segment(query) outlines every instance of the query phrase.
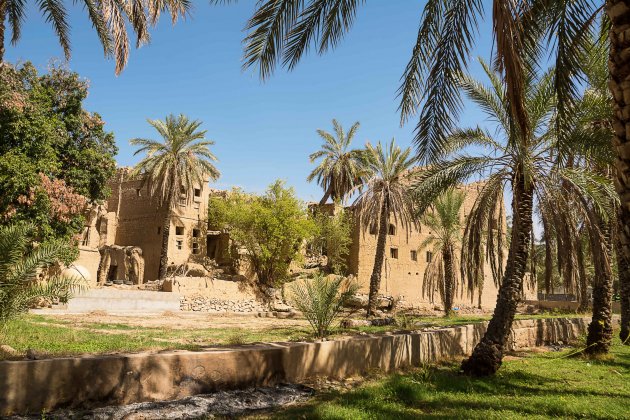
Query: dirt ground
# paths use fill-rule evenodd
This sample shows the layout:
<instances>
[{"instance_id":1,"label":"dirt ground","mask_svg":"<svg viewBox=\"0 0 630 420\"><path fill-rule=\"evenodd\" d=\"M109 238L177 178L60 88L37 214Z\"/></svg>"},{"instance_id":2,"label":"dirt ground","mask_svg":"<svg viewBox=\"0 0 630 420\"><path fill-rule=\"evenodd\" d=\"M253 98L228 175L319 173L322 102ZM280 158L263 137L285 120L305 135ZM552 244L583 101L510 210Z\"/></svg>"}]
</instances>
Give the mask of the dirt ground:
<instances>
[{"instance_id":1,"label":"dirt ground","mask_svg":"<svg viewBox=\"0 0 630 420\"><path fill-rule=\"evenodd\" d=\"M145 314L137 315L123 314L119 315L98 311L85 314L63 314L45 313L47 317L77 325L98 323L127 325L132 327L176 329L236 328L254 329L297 327L308 327L308 322L303 319L280 319L273 317L259 317L252 315L239 315L231 314L227 315L192 312L165 312L161 314Z\"/></svg>"}]
</instances>

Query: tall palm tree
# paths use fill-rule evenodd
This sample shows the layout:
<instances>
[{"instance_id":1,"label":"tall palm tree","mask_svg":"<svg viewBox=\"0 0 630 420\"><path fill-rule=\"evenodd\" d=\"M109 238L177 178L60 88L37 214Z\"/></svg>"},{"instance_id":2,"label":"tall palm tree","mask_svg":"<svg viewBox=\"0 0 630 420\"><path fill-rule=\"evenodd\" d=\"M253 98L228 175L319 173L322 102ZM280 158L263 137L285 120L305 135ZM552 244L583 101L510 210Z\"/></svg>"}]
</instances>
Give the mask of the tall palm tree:
<instances>
[{"instance_id":1,"label":"tall palm tree","mask_svg":"<svg viewBox=\"0 0 630 420\"><path fill-rule=\"evenodd\" d=\"M150 41L149 28L156 25L161 13L169 13L173 24L181 17L185 17L189 13L192 3L187 0L81 0L90 21L101 43L106 57L114 56L116 64L116 74L120 73L124 68L127 62L130 48L127 29L129 23L136 36L136 48ZM0 63L4 62L6 21L12 30L11 43L15 44L20 40L22 25L24 21L29 2L22 0L0 0ZM67 58L70 57L71 49L69 32L70 28L67 18L66 2L59 0L37 1L40 10L45 18L52 26Z\"/></svg>"},{"instance_id":2,"label":"tall palm tree","mask_svg":"<svg viewBox=\"0 0 630 420\"><path fill-rule=\"evenodd\" d=\"M157 197L160 204L166 207L162 231L162 244L158 276L161 279L165 278L168 264L168 257L169 235L175 207L182 193L192 198L194 189L204 183L207 179L214 180L219 179L220 173L213 163L218 160L208 148L215 142L205 139L206 130L198 130L202 123L197 120L190 120L182 114L178 116L171 114L163 120L148 120L149 124L158 132L162 140L156 140L141 138L136 138L129 140L132 145L139 146L134 155L143 153L147 155L134 167L133 176L143 176L143 180L149 185L150 194Z\"/></svg>"},{"instance_id":3,"label":"tall palm tree","mask_svg":"<svg viewBox=\"0 0 630 420\"><path fill-rule=\"evenodd\" d=\"M476 277L474 272L483 264L482 245L485 238L484 232L493 232L503 224L493 222L493 216L501 206L505 189L511 189L513 222L507 261L501 282L495 311L486 332L470 358L461 366L467 373L480 376L492 374L500 367L504 348L521 295L524 275L527 270L532 232L532 218L535 205L543 221L558 226L572 226L571 210L580 211L587 222L592 243L602 242L603 236L599 228L599 220L611 211L610 203L614 197L611 183L587 168L566 166L564 160L557 158L558 154L565 156L569 153L553 134L555 96L553 90L554 76L552 71L539 75L529 70L525 74L525 109L527 130L522 131L499 75L482 62L482 66L490 80L490 85L486 86L466 76L460 76L458 83L471 101L479 106L496 125L495 135L478 127L455 130L439 151L444 157L421 174L417 193L427 206L446 189L458 184L473 176L480 174L486 178L466 222L462 263L470 284ZM488 234L486 251L490 255L500 252L502 235L496 235L496 241ZM471 144L488 151L483 155L468 155L465 148ZM593 249L604 259L605 249ZM491 257L491 261L501 262L502 258ZM500 270L493 270L496 279Z\"/></svg>"},{"instance_id":4,"label":"tall palm tree","mask_svg":"<svg viewBox=\"0 0 630 420\"><path fill-rule=\"evenodd\" d=\"M39 298L58 299L65 302L77 291L83 287L79 279L65 276L48 276L44 279L38 278L41 272L62 259L67 252L67 245L59 241L55 241L34 246L34 238L35 226L28 224L0 225L0 329L11 319L27 311L31 304Z\"/></svg>"},{"instance_id":5,"label":"tall palm tree","mask_svg":"<svg viewBox=\"0 0 630 420\"><path fill-rule=\"evenodd\" d=\"M335 202L343 202L349 193L357 185L361 183L361 167L360 162L362 150L349 150L352 141L360 125L359 121L355 122L346 134L336 119L332 119L335 135L320 129L316 131L324 141L320 149L309 156L311 164L320 159L322 160L307 178L307 182L317 181L324 191L324 195L320 201L320 205L325 204L330 197Z\"/></svg>"},{"instance_id":6,"label":"tall palm tree","mask_svg":"<svg viewBox=\"0 0 630 420\"><path fill-rule=\"evenodd\" d=\"M610 33L610 82L609 87L613 97L613 125L614 131L613 144L616 150L616 175L615 184L622 203L620 207L620 245L626 261L630 261L630 211L628 207L630 194L630 156L627 151L630 147L630 137L626 131L626 127L630 126L630 116L623 111L630 103L626 77L630 71L630 59L626 53L630 40L624 36L627 24L630 20L630 0L606 0L606 10L612 26ZM621 304L622 320L621 337L623 342L630 345L630 272L620 274L621 288ZM630 271L630 263L622 265Z\"/></svg>"},{"instance_id":7,"label":"tall palm tree","mask_svg":"<svg viewBox=\"0 0 630 420\"><path fill-rule=\"evenodd\" d=\"M465 194L455 189L449 189L432 204L431 211L425 213L421 221L431 231L431 235L422 243L421 248L432 247L441 258L434 258L425 272L423 286L426 291L436 289L432 286L437 285L442 295L445 316L451 315L455 291L457 286L457 277L455 265L455 261L461 240L463 226L460 216L461 209L465 199Z\"/></svg>"},{"instance_id":8,"label":"tall palm tree","mask_svg":"<svg viewBox=\"0 0 630 420\"><path fill-rule=\"evenodd\" d=\"M409 230L416 224L413 198L410 189L410 182L413 175L412 169L416 162L416 158L411 157L411 148L401 149L392 138L390 143L383 146L380 142L375 146L367 142L363 158L363 165L365 173L365 182L356 188L364 189L354 203L361 224L366 231L378 220L377 244L373 269L370 280L369 298L367 316L373 315L376 309L377 297L380 287L381 279L385 257L388 229L391 218L404 229Z\"/></svg>"}]
</instances>

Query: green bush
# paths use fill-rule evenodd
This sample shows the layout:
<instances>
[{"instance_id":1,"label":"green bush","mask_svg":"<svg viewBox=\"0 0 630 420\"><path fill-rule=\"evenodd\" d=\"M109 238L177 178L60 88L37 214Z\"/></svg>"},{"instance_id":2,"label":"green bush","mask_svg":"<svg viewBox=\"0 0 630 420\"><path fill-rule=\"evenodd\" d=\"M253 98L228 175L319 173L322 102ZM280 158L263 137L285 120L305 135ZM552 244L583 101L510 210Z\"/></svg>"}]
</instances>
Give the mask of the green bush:
<instances>
[{"instance_id":1,"label":"green bush","mask_svg":"<svg viewBox=\"0 0 630 420\"><path fill-rule=\"evenodd\" d=\"M289 299L293 306L302 312L314 331L317 337L324 337L329 334L331 325L339 315L345 302L358 291L358 285L346 278L339 276L330 276L326 277L321 274L317 274L314 278L297 281L289 287Z\"/></svg>"},{"instance_id":2,"label":"green bush","mask_svg":"<svg viewBox=\"0 0 630 420\"><path fill-rule=\"evenodd\" d=\"M331 215L320 211L315 211L312 216L317 229L317 234L311 244L311 248L317 250L327 256L328 261L327 266L330 271L335 274L342 275L346 274L347 266L347 261L352 241L352 236L353 220L348 211L342 208L337 208L335 212Z\"/></svg>"},{"instance_id":3,"label":"green bush","mask_svg":"<svg viewBox=\"0 0 630 420\"><path fill-rule=\"evenodd\" d=\"M4 327L7 321L27 311L29 307L39 298L57 299L66 303L74 291L80 288L80 279L61 276L48 276L44 279L40 278L42 272L60 259L66 251L67 245L59 241L51 241L47 243L34 246L32 239L35 227L29 224L17 224L6 226L0 226L0 329Z\"/></svg>"}]
</instances>

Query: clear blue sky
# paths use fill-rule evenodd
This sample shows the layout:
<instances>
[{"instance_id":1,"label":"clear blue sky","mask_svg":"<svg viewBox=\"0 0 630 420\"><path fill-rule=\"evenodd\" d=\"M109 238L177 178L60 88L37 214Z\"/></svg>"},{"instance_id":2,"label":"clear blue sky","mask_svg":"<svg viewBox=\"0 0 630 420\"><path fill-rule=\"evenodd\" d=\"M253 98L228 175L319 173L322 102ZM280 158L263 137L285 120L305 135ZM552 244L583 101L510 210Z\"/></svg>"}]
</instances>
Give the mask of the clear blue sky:
<instances>
[{"instance_id":1,"label":"clear blue sky","mask_svg":"<svg viewBox=\"0 0 630 420\"><path fill-rule=\"evenodd\" d=\"M91 81L87 109L101 114L109 131L113 131L120 150L116 160L121 165L132 165L138 160L127 141L134 137L156 137L145 118L161 118L170 113L182 113L203 121L208 137L217 143L214 147L222 177L214 186L219 189L239 185L249 191L261 191L275 179L282 178L295 187L300 197L306 200L317 200L322 196L319 187L304 181L311 168L307 156L321 144L315 129L331 130L331 119L336 118L346 127L358 120L362 123L355 142L358 148L366 141L390 140L393 136L401 145L411 145L415 120L400 128L396 90L416 37L424 1L372 1L360 8L355 25L337 49L323 56L310 54L292 73L280 68L271 79L262 84L254 71L242 72L241 67L243 28L254 7L255 1L241 0L238 4L211 7L206 1L196 1L192 18L172 26L166 19L152 31L152 43L131 52L128 66L120 76L114 75L114 63L103 58L101 48L81 6L70 6L72 54L69 67ZM15 46L7 45L6 59L10 61L31 60L43 71L51 59L64 57L51 28L44 20L32 1L20 43ZM490 59L490 25L488 17L482 25L475 55ZM483 117L476 109L468 108L460 123L465 126L481 123ZM472 65L471 72L479 76L479 65Z\"/></svg>"}]
</instances>

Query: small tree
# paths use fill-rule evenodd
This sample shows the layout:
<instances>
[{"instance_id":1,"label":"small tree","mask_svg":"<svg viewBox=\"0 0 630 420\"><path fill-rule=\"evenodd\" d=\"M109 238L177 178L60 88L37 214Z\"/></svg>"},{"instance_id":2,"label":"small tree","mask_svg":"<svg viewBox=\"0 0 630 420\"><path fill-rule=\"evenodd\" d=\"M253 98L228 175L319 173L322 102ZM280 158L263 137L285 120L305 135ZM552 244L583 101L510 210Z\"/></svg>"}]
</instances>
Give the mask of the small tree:
<instances>
[{"instance_id":1,"label":"small tree","mask_svg":"<svg viewBox=\"0 0 630 420\"><path fill-rule=\"evenodd\" d=\"M305 240L312 238L315 232L315 225L309 217L305 205L296 197L293 188L285 188L283 181L275 181L262 196L246 194L239 190L233 190L226 198L212 197L209 203L209 220L216 228L228 230L231 238L237 245L245 249L253 270L262 286L271 287L286 279L290 262L299 257L300 249Z\"/></svg>"},{"instance_id":2,"label":"small tree","mask_svg":"<svg viewBox=\"0 0 630 420\"><path fill-rule=\"evenodd\" d=\"M347 260L352 242L352 236L353 220L346 210L342 208L338 208L333 214L317 211L313 215L313 219L317 229L317 233L312 244L314 248L319 248L327 257L327 267L330 272L340 275L344 275L347 268Z\"/></svg>"},{"instance_id":3,"label":"small tree","mask_svg":"<svg viewBox=\"0 0 630 420\"><path fill-rule=\"evenodd\" d=\"M78 279L61 276L50 276L43 280L38 278L42 271L58 261L67 251L67 245L60 241L53 241L35 246L33 242L34 226L29 224L15 224L7 226L0 226L0 329L5 325L7 321L27 311L30 305L40 298L58 299L63 302L67 301L80 286Z\"/></svg>"},{"instance_id":4,"label":"small tree","mask_svg":"<svg viewBox=\"0 0 630 420\"><path fill-rule=\"evenodd\" d=\"M319 274L312 279L307 279L293 283L289 289L289 299L294 307L303 313L314 331L317 337L324 337L329 334L331 325L339 315L345 302L356 293L358 289L358 285L343 277L339 276L333 276L326 277L322 274Z\"/></svg>"},{"instance_id":5,"label":"small tree","mask_svg":"<svg viewBox=\"0 0 630 420\"><path fill-rule=\"evenodd\" d=\"M460 213L465 197L465 193L453 189L449 189L433 203L431 212L425 213L422 220L432 233L422 244L421 248L431 247L436 255L427 268L425 272L423 284L423 294L432 293L436 285L440 291L444 308L445 316L451 315L454 296L457 285L456 258L462 235L462 224L460 218Z\"/></svg>"}]
</instances>

